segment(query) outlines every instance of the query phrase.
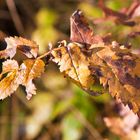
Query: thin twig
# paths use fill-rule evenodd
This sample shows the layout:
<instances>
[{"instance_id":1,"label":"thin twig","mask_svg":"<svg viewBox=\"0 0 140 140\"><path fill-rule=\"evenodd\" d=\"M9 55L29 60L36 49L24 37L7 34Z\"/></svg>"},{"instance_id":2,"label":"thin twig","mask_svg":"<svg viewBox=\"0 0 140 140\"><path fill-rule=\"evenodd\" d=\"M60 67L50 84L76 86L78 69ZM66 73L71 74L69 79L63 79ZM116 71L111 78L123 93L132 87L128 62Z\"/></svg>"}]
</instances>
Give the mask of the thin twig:
<instances>
[{"instance_id":1,"label":"thin twig","mask_svg":"<svg viewBox=\"0 0 140 140\"><path fill-rule=\"evenodd\" d=\"M37 59L41 59L49 55L50 55L51 52L49 51L44 54L38 57L37 58Z\"/></svg>"},{"instance_id":2,"label":"thin twig","mask_svg":"<svg viewBox=\"0 0 140 140\"><path fill-rule=\"evenodd\" d=\"M69 46L60 46L62 47L54 48L53 51L57 51L61 49L62 48L66 48L67 52L69 56L69 58L72 64L72 68L73 67L77 78L79 82L79 86L90 95L93 96L97 96L102 94L99 92L84 88L82 85L78 75L78 73L75 66L74 65L72 57L71 50ZM46 57L51 54L52 50L49 51L42 55L38 57L37 58L37 59L41 59L45 57Z\"/></svg>"},{"instance_id":3,"label":"thin twig","mask_svg":"<svg viewBox=\"0 0 140 140\"><path fill-rule=\"evenodd\" d=\"M37 59L41 59L49 55L50 55L52 50L49 51L38 57L37 58ZM61 49L62 48L64 47L57 47L59 48L54 48L53 51L57 51Z\"/></svg>"},{"instance_id":4,"label":"thin twig","mask_svg":"<svg viewBox=\"0 0 140 140\"><path fill-rule=\"evenodd\" d=\"M88 130L91 134L94 140L103 140L102 136L100 134L90 123L83 115L78 109L73 106L73 113L76 117L77 119L78 117L78 121L80 121Z\"/></svg>"},{"instance_id":5,"label":"thin twig","mask_svg":"<svg viewBox=\"0 0 140 140\"><path fill-rule=\"evenodd\" d=\"M21 35L24 35L24 30L23 25L18 14L14 1L15 0L6 0L7 5L9 10L14 23L17 30Z\"/></svg>"}]
</instances>

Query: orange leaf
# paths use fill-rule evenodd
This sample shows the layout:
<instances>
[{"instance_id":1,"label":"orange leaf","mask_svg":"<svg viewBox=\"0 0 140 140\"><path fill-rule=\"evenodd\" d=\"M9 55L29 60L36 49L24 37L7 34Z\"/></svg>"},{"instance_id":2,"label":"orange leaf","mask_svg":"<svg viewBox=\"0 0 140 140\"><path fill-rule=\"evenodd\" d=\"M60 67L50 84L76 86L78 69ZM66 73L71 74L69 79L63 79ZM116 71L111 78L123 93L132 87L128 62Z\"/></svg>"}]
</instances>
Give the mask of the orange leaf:
<instances>
[{"instance_id":1,"label":"orange leaf","mask_svg":"<svg viewBox=\"0 0 140 140\"><path fill-rule=\"evenodd\" d=\"M40 59L35 59L37 60L32 59L28 59L26 60L22 63L20 67L24 74L22 75L24 75L24 79L22 83L22 86L23 84L26 88L27 96L28 101L32 96L33 95L37 94L36 93L36 88L32 81L34 79L40 76L41 76L41 75L44 71L44 66L45 66L44 62Z\"/></svg>"},{"instance_id":2,"label":"orange leaf","mask_svg":"<svg viewBox=\"0 0 140 140\"><path fill-rule=\"evenodd\" d=\"M6 77L3 78L0 82L0 99L2 99L6 98L6 97L11 95L15 90L16 92L16 90L21 82L23 78L21 74L20 76L20 72L18 71L19 67L17 62L14 60L8 60L4 62L3 65L3 70L1 74L2 75L6 73L8 73Z\"/></svg>"}]
</instances>

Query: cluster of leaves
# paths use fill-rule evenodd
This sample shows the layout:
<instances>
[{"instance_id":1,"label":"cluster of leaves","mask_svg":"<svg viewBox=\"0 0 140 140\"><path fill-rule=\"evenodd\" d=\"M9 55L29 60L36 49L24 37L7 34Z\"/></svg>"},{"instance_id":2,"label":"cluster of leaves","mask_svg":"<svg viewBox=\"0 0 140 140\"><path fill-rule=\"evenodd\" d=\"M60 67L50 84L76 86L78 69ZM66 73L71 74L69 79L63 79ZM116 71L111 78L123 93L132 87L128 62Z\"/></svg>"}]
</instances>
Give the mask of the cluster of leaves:
<instances>
[{"instance_id":1,"label":"cluster of leaves","mask_svg":"<svg viewBox=\"0 0 140 140\"><path fill-rule=\"evenodd\" d=\"M8 59L2 63L2 68L0 86L0 99L3 99L10 95L15 91L16 91L19 85L22 85L26 87L27 99L31 99L32 95L36 94L36 90L35 86L32 81L34 79L40 76L44 71L45 64L42 59L46 58L47 64L52 61L58 64L60 71L64 73L65 76L69 78L83 89L91 95L99 95L104 93L108 91L112 96L117 99L121 99L122 103L127 104L132 109L134 113L140 115L140 98L139 94L140 90L140 60L139 56L132 53L131 50L115 41L111 42L111 43L106 41L106 38L94 34L94 33L89 26L87 21L83 14L79 9L70 17L71 25L71 29L70 44L65 41L61 41L57 48L51 48L51 50L41 56L37 56L38 52L38 47L36 43L20 37L9 37L4 39L7 45L6 49L0 51L0 58ZM18 52L25 55L25 59L20 62L17 61L15 56ZM101 91L94 90L93 84L99 83L103 85L103 87Z\"/></svg>"},{"instance_id":2,"label":"cluster of leaves","mask_svg":"<svg viewBox=\"0 0 140 140\"><path fill-rule=\"evenodd\" d=\"M0 90L1 94L0 99L4 99L5 98L12 93L17 90L18 86L21 85L25 86L26 88L27 95L27 99L29 99L33 96L32 95L36 93L35 90L36 90L35 86L32 82L33 79L40 76L43 71L44 71L44 67L45 65L43 61L39 59L35 59L37 57L38 47L35 42L30 41L20 37L14 37L16 38L10 37L9 38L5 38L5 41L7 45L6 49L1 51L0 54L1 58L10 58L3 62L2 71L0 76L1 80L0 85ZM15 55L17 51L17 49L27 56L27 58L30 58L23 61L23 62L19 67L19 63L14 59L13 58ZM35 58L33 59L31 59L31 58Z\"/></svg>"}]
</instances>

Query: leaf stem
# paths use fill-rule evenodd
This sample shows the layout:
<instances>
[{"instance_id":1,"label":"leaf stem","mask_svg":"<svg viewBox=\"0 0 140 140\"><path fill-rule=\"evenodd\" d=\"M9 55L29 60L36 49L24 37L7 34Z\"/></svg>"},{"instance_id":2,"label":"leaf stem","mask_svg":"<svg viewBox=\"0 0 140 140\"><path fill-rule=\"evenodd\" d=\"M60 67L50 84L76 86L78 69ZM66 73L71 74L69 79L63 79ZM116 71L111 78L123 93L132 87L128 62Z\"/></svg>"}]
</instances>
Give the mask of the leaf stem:
<instances>
[{"instance_id":1,"label":"leaf stem","mask_svg":"<svg viewBox=\"0 0 140 140\"><path fill-rule=\"evenodd\" d=\"M42 58L47 56L52 52L50 51L47 52L42 55L36 58L38 59L42 59Z\"/></svg>"},{"instance_id":2,"label":"leaf stem","mask_svg":"<svg viewBox=\"0 0 140 140\"><path fill-rule=\"evenodd\" d=\"M37 59L41 59L51 54L51 51L55 51L59 50L63 47L64 47L63 45L62 47L56 48L53 49L45 53L38 57L37 58Z\"/></svg>"}]
</instances>

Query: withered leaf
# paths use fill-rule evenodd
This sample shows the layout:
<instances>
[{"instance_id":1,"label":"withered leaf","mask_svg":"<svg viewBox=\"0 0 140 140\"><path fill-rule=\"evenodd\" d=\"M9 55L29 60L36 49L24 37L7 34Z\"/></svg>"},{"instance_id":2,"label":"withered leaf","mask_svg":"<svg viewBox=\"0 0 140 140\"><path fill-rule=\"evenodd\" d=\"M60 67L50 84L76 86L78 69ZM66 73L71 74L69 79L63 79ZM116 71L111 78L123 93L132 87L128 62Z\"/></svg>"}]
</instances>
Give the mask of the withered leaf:
<instances>
[{"instance_id":1,"label":"withered leaf","mask_svg":"<svg viewBox=\"0 0 140 140\"><path fill-rule=\"evenodd\" d=\"M37 57L38 49L38 45L33 41L28 40L21 37L7 37L6 36L5 41L7 44L7 46L5 50L0 51L0 58L9 58L7 57L13 58L15 56L16 52L17 48L18 49L25 55L29 58L35 58Z\"/></svg>"},{"instance_id":2,"label":"withered leaf","mask_svg":"<svg viewBox=\"0 0 140 140\"><path fill-rule=\"evenodd\" d=\"M17 62L18 61L12 60L8 60L4 62L3 63L3 67L1 75L0 88L0 99L2 99L6 98L6 97L11 95L17 89L19 85L24 85L26 88L27 95L27 99L29 99L33 96L32 95L36 94L36 90L35 86L32 81L34 79L40 76L44 71L44 62L40 59L27 59L19 66ZM8 74L7 75L3 78L4 74Z\"/></svg>"},{"instance_id":3,"label":"withered leaf","mask_svg":"<svg viewBox=\"0 0 140 140\"><path fill-rule=\"evenodd\" d=\"M17 48L29 58L33 57L37 59L27 59L19 66L16 60L8 60L3 63L3 67L1 75L0 88L0 99L3 99L12 93L17 89L20 84L26 87L27 99L31 99L32 95L36 94L36 88L32 80L38 77L44 72L44 68L45 64L40 58L42 58L49 55L49 59L51 57L53 61L59 65L60 72L62 72L73 81L83 89L90 93L95 93L92 95L97 95L92 86L97 83L103 84L104 90L101 89L101 93L105 92L107 88L111 96L117 99L121 99L122 103L127 104L134 112L140 116L140 57L136 55L131 53L131 50L123 46L121 46L116 42L109 45L106 45L101 37L93 35L93 31L89 27L87 22L81 11L78 10L72 15L71 20L71 42L67 44L67 43L62 42L58 48L55 48L48 52L44 55L36 58L38 50L37 44L33 42L20 37L14 37L6 38L7 48L0 52L0 58L6 58L8 57L13 58L16 52ZM88 47L84 47L85 43Z\"/></svg>"},{"instance_id":4,"label":"withered leaf","mask_svg":"<svg viewBox=\"0 0 140 140\"><path fill-rule=\"evenodd\" d=\"M44 62L40 59L28 59L26 60L22 63L20 67L22 70L22 71L24 78L22 82L22 86L23 84L26 88L27 96L28 101L32 96L33 95L37 94L36 93L36 88L32 81L34 79L40 76L44 71L44 66L45 66Z\"/></svg>"},{"instance_id":5,"label":"withered leaf","mask_svg":"<svg viewBox=\"0 0 140 140\"><path fill-rule=\"evenodd\" d=\"M60 72L62 72L73 81L87 91L92 91L92 87L94 83L99 82L103 85L103 87L108 89L111 96L117 99L121 99L121 100L125 105L128 104L131 109L140 116L140 72L139 73L140 65L140 57L131 53L131 51L123 46L119 46L119 43L113 43L109 45L105 45L101 37L94 36L93 33L81 11L78 10L72 15L71 20L71 43L64 45L62 42L59 48L53 49L50 52L53 58L52 60L59 65ZM32 80L26 80L25 86L30 85L32 93L34 94L35 88L32 84ZM88 44L89 47L82 47L83 44ZM29 96L32 94L28 94ZM94 88L93 91L94 93ZM27 66L26 67L27 70Z\"/></svg>"},{"instance_id":6,"label":"withered leaf","mask_svg":"<svg viewBox=\"0 0 140 140\"><path fill-rule=\"evenodd\" d=\"M127 104L131 105L131 109L136 113L139 115L140 105L140 95L139 97L140 89L140 71L139 73L140 65L140 58L136 55L131 53L131 51L123 46L117 46L113 43L107 46L103 44L92 44L90 48L90 49L85 48L81 48L79 43L70 43L65 46L60 46L60 48L55 49L51 51L51 53L53 57L53 61L57 63L60 67L60 71L70 78L84 89L89 92L90 91L94 92L94 88L92 91L92 85L98 81L102 84L104 88L108 88L109 92L114 98L119 99L126 105Z\"/></svg>"},{"instance_id":7,"label":"withered leaf","mask_svg":"<svg viewBox=\"0 0 140 140\"><path fill-rule=\"evenodd\" d=\"M79 9L71 17L70 22L71 20L71 36L70 38L72 42L65 45L61 45L59 49L54 49L50 52L53 57L53 61L57 63L60 67L60 71L70 78L77 84L81 86L85 90L89 92L94 92L94 88L92 91L92 87L94 83L99 82L103 85L104 88L108 88L109 92L113 97L117 99L121 99L121 100L125 105L128 104L131 109L140 116L140 71L139 73L140 65L140 57L131 53L131 51L123 46L119 46L119 43L113 43L109 45L104 45L103 39L99 36L95 36L93 32L89 26L83 14ZM126 21L131 17L127 15L111 11L116 17L118 17L121 22ZM32 80L28 80L25 82L32 85ZM84 44L89 45L89 47L80 47ZM132 11L137 10L135 6L134 10L130 10L133 16ZM35 90L35 86L31 86L33 91Z\"/></svg>"},{"instance_id":8,"label":"withered leaf","mask_svg":"<svg viewBox=\"0 0 140 140\"><path fill-rule=\"evenodd\" d=\"M18 46L17 46L19 50L29 58L36 58L38 53L38 44L37 46L36 42L25 39L25 38L20 37L16 39L20 42L19 43Z\"/></svg>"},{"instance_id":9,"label":"withered leaf","mask_svg":"<svg viewBox=\"0 0 140 140\"><path fill-rule=\"evenodd\" d=\"M95 36L92 30L89 26L87 20L84 16L82 12L83 11L78 10L74 12L70 19L70 23L71 27L70 26L71 30L71 33L70 40L74 42L78 42L86 44L92 44L96 43L103 42L102 38L101 37L97 35Z\"/></svg>"},{"instance_id":10,"label":"withered leaf","mask_svg":"<svg viewBox=\"0 0 140 140\"><path fill-rule=\"evenodd\" d=\"M22 74L21 76L19 70L18 72L19 67L17 61L13 60L8 60L4 62L3 65L3 70L1 74L1 78L2 78L3 74L7 73L7 76L2 79L1 79L0 84L0 99L3 99L7 97L8 96L10 96L18 87L20 83L21 85L22 78Z\"/></svg>"},{"instance_id":11,"label":"withered leaf","mask_svg":"<svg viewBox=\"0 0 140 140\"><path fill-rule=\"evenodd\" d=\"M64 73L64 74L68 76L72 79L78 84L84 88L89 88L90 86L94 81L94 80L91 75L90 71L88 67L89 65L88 61L86 57L82 52L78 44L74 43L69 43L67 47L61 46L60 49L56 50L52 50L52 52L51 52L54 58L53 61L57 63L60 67L60 71Z\"/></svg>"},{"instance_id":12,"label":"withered leaf","mask_svg":"<svg viewBox=\"0 0 140 140\"><path fill-rule=\"evenodd\" d=\"M97 54L107 65L110 69L110 79L108 79L109 90L112 96L118 98L120 98L124 104L131 104L131 108L135 113L139 114L140 102L139 104L140 99L140 95L139 97L140 91L140 79L139 66L140 58L137 56L131 53L130 52L128 49L120 47L115 48L111 47L107 47L101 50L102 51L97 52Z\"/></svg>"}]
</instances>

